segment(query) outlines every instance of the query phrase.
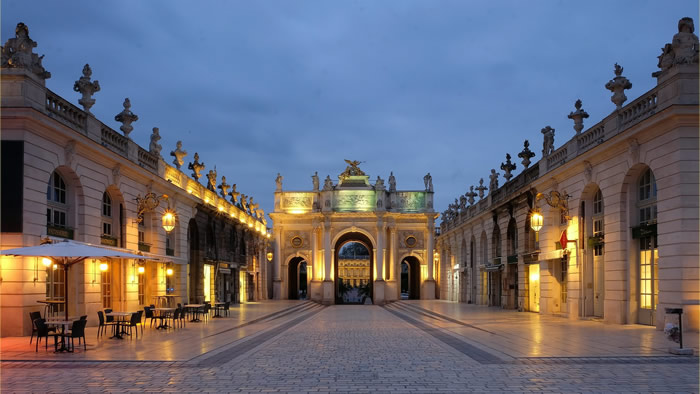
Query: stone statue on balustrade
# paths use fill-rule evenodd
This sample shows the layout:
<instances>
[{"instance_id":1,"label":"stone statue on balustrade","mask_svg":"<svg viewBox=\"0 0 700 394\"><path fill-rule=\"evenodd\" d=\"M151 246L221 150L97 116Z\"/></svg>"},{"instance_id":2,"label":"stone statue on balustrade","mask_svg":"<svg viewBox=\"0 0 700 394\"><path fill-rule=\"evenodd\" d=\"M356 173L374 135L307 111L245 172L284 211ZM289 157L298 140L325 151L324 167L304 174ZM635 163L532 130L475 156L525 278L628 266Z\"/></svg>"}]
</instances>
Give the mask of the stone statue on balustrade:
<instances>
[{"instance_id":1,"label":"stone statue on balustrade","mask_svg":"<svg viewBox=\"0 0 700 394\"><path fill-rule=\"evenodd\" d=\"M275 180L276 184L276 192L281 192L282 190L282 184L283 178L279 172Z\"/></svg>"},{"instance_id":2,"label":"stone statue on balustrade","mask_svg":"<svg viewBox=\"0 0 700 394\"><path fill-rule=\"evenodd\" d=\"M615 63L615 69L614 71L616 76L605 85L604 87L614 93L611 97L611 101L615 104L617 109L621 109L623 103L627 100L627 96L624 94L624 90L632 88L632 84L626 77L622 76L623 68L619 64Z\"/></svg>"},{"instance_id":3,"label":"stone statue on balustrade","mask_svg":"<svg viewBox=\"0 0 700 394\"><path fill-rule=\"evenodd\" d=\"M206 174L208 180L207 185L207 189L211 191L216 192L217 174L216 167L214 170L210 170L207 175Z\"/></svg>"},{"instance_id":4,"label":"stone statue on balustrade","mask_svg":"<svg viewBox=\"0 0 700 394\"><path fill-rule=\"evenodd\" d=\"M162 147L158 142L161 138L159 134L159 128L155 127L152 129L153 133L150 137L149 152L153 154L158 157L160 157L161 153Z\"/></svg>"},{"instance_id":5,"label":"stone statue on balustrade","mask_svg":"<svg viewBox=\"0 0 700 394\"><path fill-rule=\"evenodd\" d=\"M475 188L477 189L480 200L484 198L485 190L487 190L487 188L488 187L484 186L484 180L485 179L481 178L479 184L479 186Z\"/></svg>"},{"instance_id":6,"label":"stone statue on balustrade","mask_svg":"<svg viewBox=\"0 0 700 394\"><path fill-rule=\"evenodd\" d=\"M393 174L393 170L390 174L390 177L388 178L389 188L389 192L395 192L396 190L396 180Z\"/></svg>"},{"instance_id":7,"label":"stone statue on balustrade","mask_svg":"<svg viewBox=\"0 0 700 394\"><path fill-rule=\"evenodd\" d=\"M524 144L524 148L518 155L519 158L523 158L521 162L526 169L528 168L531 162L531 158L535 156L535 153L530 150L529 147L529 141L525 139Z\"/></svg>"},{"instance_id":8,"label":"stone statue on balustrade","mask_svg":"<svg viewBox=\"0 0 700 394\"><path fill-rule=\"evenodd\" d=\"M544 127L546 128L541 129L541 133L542 133L544 138L543 141L543 149L542 153L543 157L547 157L554 152L554 139L555 129L549 126Z\"/></svg>"},{"instance_id":9,"label":"stone statue on balustrade","mask_svg":"<svg viewBox=\"0 0 700 394\"><path fill-rule=\"evenodd\" d=\"M33 52L33 48L37 47L37 43L29 37L28 27L23 23L17 23L15 31L15 38L8 39L4 46L0 47L0 51L2 56L1 68L14 68L27 69L43 80L47 79L51 77L51 73L45 70L42 65L43 55L39 56Z\"/></svg>"},{"instance_id":10,"label":"stone statue on balustrade","mask_svg":"<svg viewBox=\"0 0 700 394\"><path fill-rule=\"evenodd\" d=\"M467 200L466 196L462 195L459 200L459 209L460 213L465 212L466 210L466 206Z\"/></svg>"},{"instance_id":11,"label":"stone statue on balustrade","mask_svg":"<svg viewBox=\"0 0 700 394\"><path fill-rule=\"evenodd\" d=\"M477 194L478 193L474 192L474 185L470 186L470 191L465 194L465 195L469 204L469 205L473 205L475 201L475 196L476 198Z\"/></svg>"},{"instance_id":12,"label":"stone statue on balustrade","mask_svg":"<svg viewBox=\"0 0 700 394\"><path fill-rule=\"evenodd\" d=\"M516 170L516 166L515 164L511 162L511 156L507 152L506 157L506 161L505 163L501 163L500 169L504 171L504 177L507 183L512 177L512 171Z\"/></svg>"},{"instance_id":13,"label":"stone statue on balustrade","mask_svg":"<svg viewBox=\"0 0 700 394\"><path fill-rule=\"evenodd\" d=\"M184 158L187 154L187 151L183 150L182 149L182 143L181 141L177 141L175 150L170 152L170 155L174 157L173 163L176 167L179 171L184 163Z\"/></svg>"},{"instance_id":14,"label":"stone statue on balustrade","mask_svg":"<svg viewBox=\"0 0 700 394\"><path fill-rule=\"evenodd\" d=\"M198 180L201 176L200 172L205 168L205 164L199 162L199 156L197 152L194 155L194 162L190 162L188 166L188 169L194 171L191 175L194 179L198 181Z\"/></svg>"},{"instance_id":15,"label":"stone statue on balustrade","mask_svg":"<svg viewBox=\"0 0 700 394\"><path fill-rule=\"evenodd\" d=\"M248 198L245 194L241 194L240 198L241 196L240 206L243 211L246 212L248 211L248 205L247 198Z\"/></svg>"},{"instance_id":16,"label":"stone statue on balustrade","mask_svg":"<svg viewBox=\"0 0 700 394\"><path fill-rule=\"evenodd\" d=\"M218 187L218 189L222 190L220 192L220 194L225 200L229 194L228 190L230 189L230 184L229 186L226 182L226 177L224 176L222 176L221 184Z\"/></svg>"},{"instance_id":17,"label":"stone statue on balustrade","mask_svg":"<svg viewBox=\"0 0 700 394\"><path fill-rule=\"evenodd\" d=\"M433 188L432 177L429 172L424 176L423 181L424 179L425 190L431 192L433 191Z\"/></svg>"},{"instance_id":18,"label":"stone statue on balustrade","mask_svg":"<svg viewBox=\"0 0 700 394\"><path fill-rule=\"evenodd\" d=\"M577 135L584 129L583 120L589 117L589 115L586 111L582 109L582 103L579 98L575 103L575 107L576 111L571 112L568 116L568 118L574 120L574 129Z\"/></svg>"},{"instance_id":19,"label":"stone statue on balustrade","mask_svg":"<svg viewBox=\"0 0 700 394\"><path fill-rule=\"evenodd\" d=\"M489 194L493 193L499 187L498 184L498 179L499 175L496 171L495 169L491 169L491 173L489 176L490 180L489 189Z\"/></svg>"},{"instance_id":20,"label":"stone statue on balustrade","mask_svg":"<svg viewBox=\"0 0 700 394\"><path fill-rule=\"evenodd\" d=\"M82 94L82 98L78 100L78 103L83 106L86 112L90 113L90 109L95 103L95 99L91 98L93 94L100 91L99 80L91 81L92 71L88 63L85 65L82 71L83 75L75 82L73 90Z\"/></svg>"},{"instance_id":21,"label":"stone statue on balustrade","mask_svg":"<svg viewBox=\"0 0 700 394\"><path fill-rule=\"evenodd\" d=\"M700 46L698 41L698 37L694 34L694 23L692 18L686 17L679 20L678 25L678 33L673 36L672 43L667 43L662 49L662 53L658 57L659 60L658 65L660 71L652 73L652 77L657 77L662 73L677 64L698 64L698 59Z\"/></svg>"},{"instance_id":22,"label":"stone statue on balustrade","mask_svg":"<svg viewBox=\"0 0 700 394\"><path fill-rule=\"evenodd\" d=\"M312 174L313 191L319 191L319 179L318 174L316 171L313 176Z\"/></svg>"},{"instance_id":23,"label":"stone statue on balustrade","mask_svg":"<svg viewBox=\"0 0 700 394\"><path fill-rule=\"evenodd\" d=\"M375 190L378 191L384 191L385 189L384 180L378 176L377 177L375 184Z\"/></svg>"},{"instance_id":24,"label":"stone statue on balustrade","mask_svg":"<svg viewBox=\"0 0 700 394\"><path fill-rule=\"evenodd\" d=\"M236 189L237 187L236 183L235 185L234 183L231 188L233 190L229 193L231 196L231 202L235 205L237 205L239 196L240 196L240 192L239 194Z\"/></svg>"},{"instance_id":25,"label":"stone statue on balustrade","mask_svg":"<svg viewBox=\"0 0 700 394\"><path fill-rule=\"evenodd\" d=\"M250 214L254 216L257 216L257 210L259 206L259 204L258 203L254 203L252 195L249 199L248 207L249 209Z\"/></svg>"},{"instance_id":26,"label":"stone statue on balustrade","mask_svg":"<svg viewBox=\"0 0 700 394\"><path fill-rule=\"evenodd\" d=\"M125 137L130 138L129 135L133 128L131 124L139 119L137 115L133 113L130 109L131 105L129 98L125 98L123 105L124 110L115 116L115 121L122 123L122 126L120 126L120 130L123 132Z\"/></svg>"},{"instance_id":27,"label":"stone statue on balustrade","mask_svg":"<svg viewBox=\"0 0 700 394\"><path fill-rule=\"evenodd\" d=\"M324 191L328 191L333 190L333 183L329 175L328 174L324 181L324 185L323 189Z\"/></svg>"}]
</instances>

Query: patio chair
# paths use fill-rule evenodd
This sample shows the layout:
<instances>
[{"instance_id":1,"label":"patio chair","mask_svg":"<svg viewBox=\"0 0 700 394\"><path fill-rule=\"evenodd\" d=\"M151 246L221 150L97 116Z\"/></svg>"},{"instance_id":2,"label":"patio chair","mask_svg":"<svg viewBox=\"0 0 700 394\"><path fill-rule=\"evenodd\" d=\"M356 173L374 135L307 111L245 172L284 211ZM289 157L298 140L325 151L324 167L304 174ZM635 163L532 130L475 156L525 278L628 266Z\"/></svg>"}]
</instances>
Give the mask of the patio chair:
<instances>
[{"instance_id":1,"label":"patio chair","mask_svg":"<svg viewBox=\"0 0 700 394\"><path fill-rule=\"evenodd\" d=\"M39 319L41 319L41 312L36 311L38 312L29 312L30 318L31 323L32 321L32 332L30 338L30 344L32 343L35 333L37 333L37 329L35 323L34 325L34 320ZM55 327L49 327L49 331L55 331Z\"/></svg>"},{"instance_id":2,"label":"patio chair","mask_svg":"<svg viewBox=\"0 0 700 394\"><path fill-rule=\"evenodd\" d=\"M113 330L116 325L117 324L113 322L111 323L106 323L105 320L104 312L102 311L97 311L99 322L97 337L99 338L102 334L103 336L105 329L106 331L107 326L112 326Z\"/></svg>"},{"instance_id":3,"label":"patio chair","mask_svg":"<svg viewBox=\"0 0 700 394\"><path fill-rule=\"evenodd\" d=\"M176 327L176 323L180 323L181 309L177 308L173 313L171 316L172 323L172 327Z\"/></svg>"},{"instance_id":4,"label":"patio chair","mask_svg":"<svg viewBox=\"0 0 700 394\"><path fill-rule=\"evenodd\" d=\"M72 328L69 332L62 335L70 344L69 349L74 350L75 348L74 339L77 338L79 339L79 345L81 337L83 341L84 350L86 350L86 345L85 328L88 320L78 320L73 322Z\"/></svg>"},{"instance_id":5,"label":"patio chair","mask_svg":"<svg viewBox=\"0 0 700 394\"><path fill-rule=\"evenodd\" d=\"M52 330L45 324L44 318L34 319L33 323L37 329L37 338L36 347L35 351L38 352L38 346L42 337L45 337L45 349L48 350L48 336L54 336L54 341L56 344L56 337L61 335Z\"/></svg>"},{"instance_id":6,"label":"patio chair","mask_svg":"<svg viewBox=\"0 0 700 394\"><path fill-rule=\"evenodd\" d=\"M202 314L203 314L206 321L208 321L211 308L211 304L206 303L202 309L203 309Z\"/></svg>"},{"instance_id":7,"label":"patio chair","mask_svg":"<svg viewBox=\"0 0 700 394\"><path fill-rule=\"evenodd\" d=\"M109 323L114 323L114 316L106 316L106 322ZM112 311L112 309L105 309L104 312L107 313L111 313Z\"/></svg>"},{"instance_id":8,"label":"patio chair","mask_svg":"<svg viewBox=\"0 0 700 394\"><path fill-rule=\"evenodd\" d=\"M138 311L140 312L133 313L131 316L130 322L124 326L129 328L129 335L133 334L132 333L132 328L136 328L136 338L138 338L138 325L141 324L141 317L142 311ZM142 330L143 330L143 326L142 325ZM142 332L143 335L143 331Z\"/></svg>"},{"instance_id":9,"label":"patio chair","mask_svg":"<svg viewBox=\"0 0 700 394\"><path fill-rule=\"evenodd\" d=\"M182 327L184 328L186 324L186 309L179 307L178 309L180 310L179 321L180 322Z\"/></svg>"},{"instance_id":10,"label":"patio chair","mask_svg":"<svg viewBox=\"0 0 700 394\"><path fill-rule=\"evenodd\" d=\"M223 309L224 315L228 317L229 315L230 305L230 301L229 301L224 304Z\"/></svg>"},{"instance_id":11,"label":"patio chair","mask_svg":"<svg viewBox=\"0 0 700 394\"><path fill-rule=\"evenodd\" d=\"M151 324L150 322L151 327L153 327L153 323L156 318L153 310L151 308L153 307L144 307L145 317L145 319L151 319Z\"/></svg>"}]
</instances>

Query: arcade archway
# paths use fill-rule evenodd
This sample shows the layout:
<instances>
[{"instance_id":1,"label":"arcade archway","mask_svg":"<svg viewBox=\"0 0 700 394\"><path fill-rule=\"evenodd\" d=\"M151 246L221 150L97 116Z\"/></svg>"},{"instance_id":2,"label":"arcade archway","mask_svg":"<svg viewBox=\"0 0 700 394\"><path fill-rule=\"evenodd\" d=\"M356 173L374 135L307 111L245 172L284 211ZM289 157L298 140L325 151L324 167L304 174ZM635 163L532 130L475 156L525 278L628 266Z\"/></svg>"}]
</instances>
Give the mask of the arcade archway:
<instances>
[{"instance_id":1,"label":"arcade archway","mask_svg":"<svg viewBox=\"0 0 700 394\"><path fill-rule=\"evenodd\" d=\"M335 304L362 304L368 299L372 300L373 294L374 272L374 260L372 243L367 236L359 232L350 232L340 236L335 245L334 266L334 271Z\"/></svg>"},{"instance_id":2,"label":"arcade archway","mask_svg":"<svg viewBox=\"0 0 700 394\"><path fill-rule=\"evenodd\" d=\"M293 257L288 264L288 299L308 299L308 286L307 263L305 259L301 257Z\"/></svg>"},{"instance_id":3,"label":"arcade archway","mask_svg":"<svg viewBox=\"0 0 700 394\"><path fill-rule=\"evenodd\" d=\"M401 261L401 272L400 285L401 299L420 299L420 263L416 257L412 256L408 256Z\"/></svg>"}]
</instances>

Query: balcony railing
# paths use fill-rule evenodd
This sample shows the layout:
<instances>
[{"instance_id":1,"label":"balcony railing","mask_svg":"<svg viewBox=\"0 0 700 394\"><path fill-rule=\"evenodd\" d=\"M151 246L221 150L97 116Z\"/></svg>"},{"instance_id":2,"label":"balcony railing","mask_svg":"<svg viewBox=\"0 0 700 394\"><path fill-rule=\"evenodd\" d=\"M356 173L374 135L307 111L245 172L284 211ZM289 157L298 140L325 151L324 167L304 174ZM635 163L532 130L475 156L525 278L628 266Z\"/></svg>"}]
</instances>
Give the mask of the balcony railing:
<instances>
[{"instance_id":1,"label":"balcony railing","mask_svg":"<svg viewBox=\"0 0 700 394\"><path fill-rule=\"evenodd\" d=\"M46 109L52 117L77 128L84 132L86 128L86 121L87 117L86 113L48 89L46 91Z\"/></svg>"}]
</instances>

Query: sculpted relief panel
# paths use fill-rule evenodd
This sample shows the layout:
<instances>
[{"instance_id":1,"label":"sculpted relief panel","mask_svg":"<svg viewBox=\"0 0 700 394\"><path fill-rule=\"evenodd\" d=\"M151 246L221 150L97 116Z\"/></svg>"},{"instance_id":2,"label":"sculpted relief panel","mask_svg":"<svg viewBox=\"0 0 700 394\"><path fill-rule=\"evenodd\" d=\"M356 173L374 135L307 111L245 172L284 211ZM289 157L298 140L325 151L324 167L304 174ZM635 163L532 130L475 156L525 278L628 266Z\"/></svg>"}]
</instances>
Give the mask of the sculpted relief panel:
<instances>
[{"instance_id":1,"label":"sculpted relief panel","mask_svg":"<svg viewBox=\"0 0 700 394\"><path fill-rule=\"evenodd\" d=\"M417 212L425 208L426 197L424 192L397 192L397 208L402 211L407 212Z\"/></svg>"},{"instance_id":2,"label":"sculpted relief panel","mask_svg":"<svg viewBox=\"0 0 700 394\"><path fill-rule=\"evenodd\" d=\"M281 199L281 209L286 210L298 210L307 211L312 209L313 203L313 193L284 193Z\"/></svg>"},{"instance_id":3,"label":"sculpted relief panel","mask_svg":"<svg viewBox=\"0 0 700 394\"><path fill-rule=\"evenodd\" d=\"M344 212L369 212L373 211L376 203L376 197L374 191L360 190L355 191L353 190L343 190L337 192L334 196L333 207L335 211Z\"/></svg>"}]
</instances>

